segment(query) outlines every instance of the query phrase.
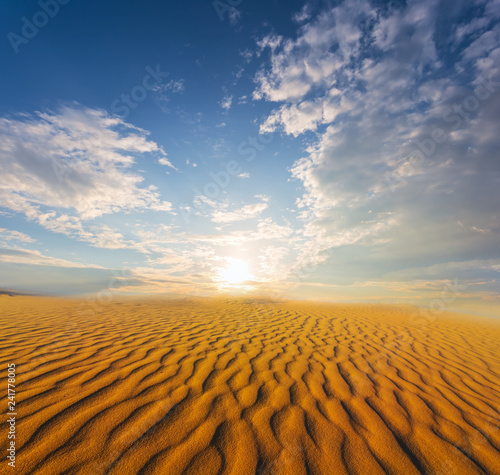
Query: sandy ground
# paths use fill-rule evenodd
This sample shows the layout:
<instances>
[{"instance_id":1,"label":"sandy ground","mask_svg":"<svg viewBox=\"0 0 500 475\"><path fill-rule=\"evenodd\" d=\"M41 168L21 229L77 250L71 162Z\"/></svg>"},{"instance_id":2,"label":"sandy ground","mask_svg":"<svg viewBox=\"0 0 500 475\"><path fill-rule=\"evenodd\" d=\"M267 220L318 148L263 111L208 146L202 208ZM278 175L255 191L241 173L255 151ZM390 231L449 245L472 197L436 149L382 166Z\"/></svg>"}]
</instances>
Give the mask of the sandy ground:
<instances>
[{"instance_id":1,"label":"sandy ground","mask_svg":"<svg viewBox=\"0 0 500 475\"><path fill-rule=\"evenodd\" d=\"M7 407L7 364L16 363L16 469L7 466L7 415L3 416L0 434L2 457L0 473L45 474L311 474L500 474L500 328L498 320L449 314L423 315L412 307L319 304L242 299L114 299L110 303L49 298L0 296L1 321L0 354L2 407Z\"/></svg>"}]
</instances>

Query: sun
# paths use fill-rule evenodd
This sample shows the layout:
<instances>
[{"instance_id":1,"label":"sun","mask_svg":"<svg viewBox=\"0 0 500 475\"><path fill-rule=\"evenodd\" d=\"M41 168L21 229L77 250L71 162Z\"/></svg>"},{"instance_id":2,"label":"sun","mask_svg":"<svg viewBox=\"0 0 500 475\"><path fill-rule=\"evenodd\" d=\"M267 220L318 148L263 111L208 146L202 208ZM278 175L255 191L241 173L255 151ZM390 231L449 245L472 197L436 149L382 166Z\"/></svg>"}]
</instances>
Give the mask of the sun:
<instances>
[{"instance_id":1,"label":"sun","mask_svg":"<svg viewBox=\"0 0 500 475\"><path fill-rule=\"evenodd\" d=\"M250 272L247 265L244 261L238 260L233 260L228 263L227 267L218 270L218 275L221 282L226 285L236 285L241 284L254 278L254 277Z\"/></svg>"}]
</instances>

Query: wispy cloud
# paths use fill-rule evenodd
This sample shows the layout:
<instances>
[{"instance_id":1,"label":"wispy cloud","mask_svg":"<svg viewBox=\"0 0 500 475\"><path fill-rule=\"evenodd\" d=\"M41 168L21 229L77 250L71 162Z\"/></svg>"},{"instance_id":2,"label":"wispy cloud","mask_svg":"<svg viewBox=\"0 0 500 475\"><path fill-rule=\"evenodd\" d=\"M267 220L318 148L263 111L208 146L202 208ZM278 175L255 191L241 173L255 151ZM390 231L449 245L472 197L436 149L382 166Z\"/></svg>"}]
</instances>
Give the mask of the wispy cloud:
<instances>
[{"instance_id":1,"label":"wispy cloud","mask_svg":"<svg viewBox=\"0 0 500 475\"><path fill-rule=\"evenodd\" d=\"M152 89L153 97L156 102L161 108L163 112L170 112L168 108L168 104L170 101L173 94L179 94L184 92L185 88L185 82L182 78L178 80L172 80L168 82L155 85Z\"/></svg>"},{"instance_id":2,"label":"wispy cloud","mask_svg":"<svg viewBox=\"0 0 500 475\"><path fill-rule=\"evenodd\" d=\"M254 218L260 215L268 206L268 204L264 202L259 203L248 204L236 210L232 211L225 211L217 210L213 212L212 217L212 221L216 223L229 223L237 221L241 221Z\"/></svg>"},{"instance_id":3,"label":"wispy cloud","mask_svg":"<svg viewBox=\"0 0 500 475\"><path fill-rule=\"evenodd\" d=\"M39 112L32 115L24 114L14 117L0 117L0 162L4 171L0 179L0 206L24 215L50 230L76 236L80 239L95 239L90 229L84 229L83 222L106 214L136 210L146 210L171 211L171 203L161 199L159 191L153 186L141 186L143 179L138 173L130 170L137 155L152 154L160 156L163 164L171 166L163 149L147 138L147 132L124 122L120 119L109 115L103 110L85 108L75 105L65 106L54 112Z\"/></svg>"},{"instance_id":4,"label":"wispy cloud","mask_svg":"<svg viewBox=\"0 0 500 475\"><path fill-rule=\"evenodd\" d=\"M34 265L43 266L51 266L69 268L94 268L98 269L103 267L95 265L90 265L69 261L65 259L51 257L44 255L38 251L33 250L15 249L8 249L2 248L0 251L0 261L4 262L13 263Z\"/></svg>"},{"instance_id":5,"label":"wispy cloud","mask_svg":"<svg viewBox=\"0 0 500 475\"><path fill-rule=\"evenodd\" d=\"M158 162L160 165L167 166L176 170L178 170L172 164L166 157L162 157L158 159Z\"/></svg>"},{"instance_id":6,"label":"wispy cloud","mask_svg":"<svg viewBox=\"0 0 500 475\"><path fill-rule=\"evenodd\" d=\"M17 241L19 242L32 243L37 241L35 239L21 232L13 230L6 229L4 228L0 228L0 241L4 240L5 241Z\"/></svg>"}]
</instances>

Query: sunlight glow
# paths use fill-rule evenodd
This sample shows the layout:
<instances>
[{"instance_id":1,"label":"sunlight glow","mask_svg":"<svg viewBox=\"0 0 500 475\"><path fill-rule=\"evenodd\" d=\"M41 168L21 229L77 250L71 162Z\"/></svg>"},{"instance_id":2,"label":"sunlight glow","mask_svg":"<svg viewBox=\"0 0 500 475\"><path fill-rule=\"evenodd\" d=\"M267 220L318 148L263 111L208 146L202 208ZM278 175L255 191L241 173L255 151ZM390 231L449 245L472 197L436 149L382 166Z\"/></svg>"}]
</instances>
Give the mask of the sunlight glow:
<instances>
[{"instance_id":1,"label":"sunlight glow","mask_svg":"<svg viewBox=\"0 0 500 475\"><path fill-rule=\"evenodd\" d=\"M254 277L249 271L247 263L241 260L231 260L226 267L218 270L218 276L220 281L222 285L227 286L237 286L246 282L253 279Z\"/></svg>"}]
</instances>

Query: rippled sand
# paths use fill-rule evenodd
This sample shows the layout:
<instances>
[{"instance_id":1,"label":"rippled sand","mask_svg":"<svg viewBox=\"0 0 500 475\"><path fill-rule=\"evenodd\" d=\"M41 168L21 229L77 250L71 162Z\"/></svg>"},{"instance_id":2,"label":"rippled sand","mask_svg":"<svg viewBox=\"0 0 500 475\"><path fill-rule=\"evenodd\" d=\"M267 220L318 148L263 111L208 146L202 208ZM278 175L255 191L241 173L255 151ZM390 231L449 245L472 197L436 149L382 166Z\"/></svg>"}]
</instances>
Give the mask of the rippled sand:
<instances>
[{"instance_id":1,"label":"rippled sand","mask_svg":"<svg viewBox=\"0 0 500 475\"><path fill-rule=\"evenodd\" d=\"M500 328L498 320L449 314L423 316L412 307L318 304L242 299L115 299L108 303L45 298L0 296L2 334L0 339L1 383L6 407L7 363L17 364L17 445L16 470L9 468L5 457L0 473L67 474L344 474L459 474L500 473ZM1 450L6 454L8 426L2 421Z\"/></svg>"}]
</instances>

